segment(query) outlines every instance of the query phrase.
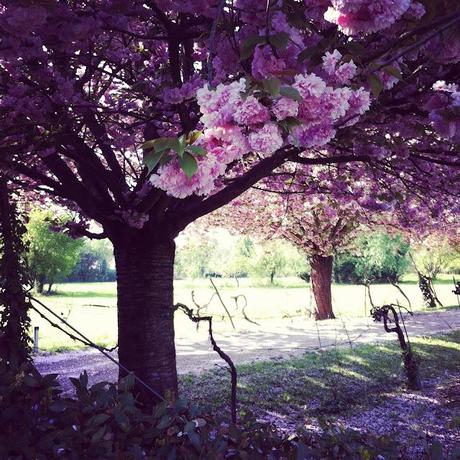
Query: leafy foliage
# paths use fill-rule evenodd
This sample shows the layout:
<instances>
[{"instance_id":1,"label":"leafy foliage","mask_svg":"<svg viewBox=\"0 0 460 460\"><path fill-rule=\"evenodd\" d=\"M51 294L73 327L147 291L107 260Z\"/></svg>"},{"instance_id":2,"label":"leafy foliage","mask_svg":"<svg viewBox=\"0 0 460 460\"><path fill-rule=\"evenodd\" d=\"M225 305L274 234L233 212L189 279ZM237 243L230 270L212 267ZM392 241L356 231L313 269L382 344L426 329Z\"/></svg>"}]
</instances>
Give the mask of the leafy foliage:
<instances>
[{"instance_id":1,"label":"leafy foliage","mask_svg":"<svg viewBox=\"0 0 460 460\"><path fill-rule=\"evenodd\" d=\"M0 176L0 370L6 365L16 365L30 359L30 339L28 332L30 321L28 314L29 302L26 296L25 289L29 282L25 259L25 248L23 238L25 227L17 211L16 203L12 197L6 180Z\"/></svg>"},{"instance_id":2,"label":"leafy foliage","mask_svg":"<svg viewBox=\"0 0 460 460\"><path fill-rule=\"evenodd\" d=\"M107 240L85 240L80 252L78 261L70 274L66 277L66 281L77 282L90 282L115 281L116 277L115 270L110 266L113 258L113 249Z\"/></svg>"},{"instance_id":3,"label":"leafy foliage","mask_svg":"<svg viewBox=\"0 0 460 460\"><path fill-rule=\"evenodd\" d=\"M276 275L295 275L308 270L306 258L299 253L293 246L286 242L278 239L266 242L260 242L243 235L233 236L229 234L209 231L204 237L193 233L187 233L177 244L178 248L175 263L175 274L177 278L202 278L207 276L240 277L270 278Z\"/></svg>"},{"instance_id":4,"label":"leafy foliage","mask_svg":"<svg viewBox=\"0 0 460 460\"><path fill-rule=\"evenodd\" d=\"M409 250L409 246L400 235L392 236L382 232L374 232L376 233L364 234L357 238L354 251L339 255L335 258L334 275L337 282L346 283L374 283L391 281L396 282L409 266L409 261L407 255Z\"/></svg>"},{"instance_id":5,"label":"leafy foliage","mask_svg":"<svg viewBox=\"0 0 460 460\"><path fill-rule=\"evenodd\" d=\"M88 375L84 372L79 379L71 379L76 391L76 399L61 397L56 375L41 376L31 365L23 365L18 371L10 370L0 373L0 388L2 396L0 403L0 454L1 458L32 458L43 459L54 458L77 459L196 459L201 458L224 459L302 459L306 458L373 459L381 455L394 458L399 448L387 439L364 436L356 432L324 425L321 435L304 431L287 439L281 436L271 424L257 422L253 415L243 411L238 425L206 416L183 400L157 405L151 414L144 413L131 392L134 381L132 375L123 379L118 386L103 382L88 387Z\"/></svg>"},{"instance_id":6,"label":"leafy foliage","mask_svg":"<svg viewBox=\"0 0 460 460\"><path fill-rule=\"evenodd\" d=\"M443 238L435 235L424 240L423 245L419 245L414 255L414 261L417 268L420 272L432 279L435 279L442 272L457 272L460 268L460 246L456 246L449 244L448 238Z\"/></svg>"},{"instance_id":7,"label":"leafy foliage","mask_svg":"<svg viewBox=\"0 0 460 460\"><path fill-rule=\"evenodd\" d=\"M37 289L42 293L45 282L49 284L49 290L55 282L68 276L77 263L80 251L83 245L82 240L76 240L65 234L59 231L53 231L50 227L55 222L52 211L46 211L36 210L31 213L27 224L28 262L31 273L37 285ZM58 219L58 224L64 224L68 218L64 216Z\"/></svg>"}]
</instances>

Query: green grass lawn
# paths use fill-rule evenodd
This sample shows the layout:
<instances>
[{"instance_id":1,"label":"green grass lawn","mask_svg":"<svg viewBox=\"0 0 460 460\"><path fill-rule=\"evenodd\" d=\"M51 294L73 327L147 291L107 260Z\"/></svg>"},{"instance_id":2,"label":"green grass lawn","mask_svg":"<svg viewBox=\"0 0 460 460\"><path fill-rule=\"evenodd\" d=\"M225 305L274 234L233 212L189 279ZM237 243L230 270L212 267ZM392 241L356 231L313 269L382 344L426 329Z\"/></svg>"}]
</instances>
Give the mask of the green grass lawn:
<instances>
[{"instance_id":1,"label":"green grass lawn","mask_svg":"<svg viewBox=\"0 0 460 460\"><path fill-rule=\"evenodd\" d=\"M116 301L116 283L68 283L56 285L57 291L55 295L41 297L42 301L98 344L115 345L117 326ZM246 314L253 319L274 319L305 315L314 307L309 285L298 278L283 278L277 280L275 285L264 285L264 280L254 282L249 279L241 279L238 286L235 279L216 279L215 281L228 308L236 317L241 316L241 297L239 308L235 308L235 296L244 295L247 301ZM369 301L365 296L365 287L356 285L333 285L334 312L343 317L362 317L369 312ZM61 332L51 326L33 312L32 317L32 326L40 326L40 349L46 351L59 351L81 348L80 344L74 342ZM214 291L208 279L175 281L175 301L193 306L191 296L193 290L196 300L201 304L208 303ZM405 301L395 287L387 284L371 286L372 297L375 303L380 304L398 301L404 306ZM422 299L417 285L410 282L401 286L411 300L413 310L424 310ZM457 306L457 299L452 292L452 286L443 282L435 285L441 301L447 306ZM216 315L216 322L222 317L223 308L215 295L207 312ZM177 331L188 330L190 326L185 318L178 318L176 324Z\"/></svg>"},{"instance_id":2,"label":"green grass lawn","mask_svg":"<svg viewBox=\"0 0 460 460\"><path fill-rule=\"evenodd\" d=\"M401 351L396 343L391 342L379 345L363 345L350 349L340 348L327 351L309 352L298 358L270 361L238 366L238 399L241 406L258 413L269 411L288 416L289 420L301 422L307 417L334 416L364 408L370 404L376 405L383 394L397 391L404 387L405 378L401 362ZM447 372L460 372L460 330L446 335L430 337L414 337L411 342L421 362L420 369L422 379L431 379L443 376ZM180 377L181 393L188 399L206 409L216 413L228 410L229 392L229 373L224 369L217 369L197 375L184 375Z\"/></svg>"}]
</instances>

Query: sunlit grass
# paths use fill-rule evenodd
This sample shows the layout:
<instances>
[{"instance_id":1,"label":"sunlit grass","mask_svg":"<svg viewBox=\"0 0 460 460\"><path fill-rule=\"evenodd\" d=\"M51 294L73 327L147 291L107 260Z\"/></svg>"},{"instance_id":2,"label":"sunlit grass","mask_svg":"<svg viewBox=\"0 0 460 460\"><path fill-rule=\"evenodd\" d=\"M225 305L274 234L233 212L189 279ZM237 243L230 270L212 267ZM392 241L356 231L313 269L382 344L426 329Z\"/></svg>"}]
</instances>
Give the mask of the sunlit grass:
<instances>
[{"instance_id":1,"label":"sunlit grass","mask_svg":"<svg viewBox=\"0 0 460 460\"><path fill-rule=\"evenodd\" d=\"M116 283L68 283L57 285L57 294L40 297L43 302L98 344L115 345L117 333ZM241 302L237 309L233 297L237 295L244 295L247 300L246 315L253 320L277 320L284 318L306 317L313 308L313 300L308 284L297 278L283 278L278 280L278 285L272 287L262 286L254 286L254 281L247 279L241 279L239 288L234 279L216 279L215 282L227 307L235 318L242 318ZM369 299L365 298L365 290L363 286L353 285L333 285L334 309L338 317L345 319L368 316L370 307ZM53 328L36 314L32 313L32 326L40 326L40 349L44 351L59 351L79 349L83 345L73 341L61 332ZM197 301L200 305L208 303L214 291L208 279L175 281L175 301L193 306L191 295L193 290ZM370 287L375 304L389 303L398 301L405 306L405 300L393 286L383 284ZM413 284L401 286L410 298L414 311L430 311L424 308L418 285ZM215 295L207 311L215 316L215 325L223 330L230 327L227 322L221 322L226 313ZM438 295L443 303L451 308L455 308L457 300L449 284L436 285ZM189 334L191 329L187 319L177 315L176 326L179 335Z\"/></svg>"},{"instance_id":2,"label":"sunlit grass","mask_svg":"<svg viewBox=\"0 0 460 460\"><path fill-rule=\"evenodd\" d=\"M405 378L401 357L401 352L396 341L382 345L363 345L350 349L337 349L319 352L309 352L298 358L275 361L272 360L237 366L239 376L238 397L242 406L258 412L266 410L275 411L293 417L306 414L312 416L338 414L371 404L375 404L384 394L393 393L405 387ZM437 378L448 372L460 372L460 330L449 334L432 337L413 337L412 342L414 350L420 358L420 371L422 380ZM185 396L196 403L218 413L227 409L229 393L229 375L223 368L196 375L185 375L180 377L182 391Z\"/></svg>"}]
</instances>

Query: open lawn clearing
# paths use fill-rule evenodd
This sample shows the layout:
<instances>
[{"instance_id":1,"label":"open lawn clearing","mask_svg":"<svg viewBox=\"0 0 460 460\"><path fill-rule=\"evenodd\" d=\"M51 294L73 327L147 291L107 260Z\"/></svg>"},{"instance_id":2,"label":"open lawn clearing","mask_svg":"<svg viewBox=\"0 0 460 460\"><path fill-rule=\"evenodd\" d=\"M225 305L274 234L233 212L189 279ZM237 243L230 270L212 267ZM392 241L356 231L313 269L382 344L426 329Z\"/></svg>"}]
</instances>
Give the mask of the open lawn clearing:
<instances>
[{"instance_id":1,"label":"open lawn clearing","mask_svg":"<svg viewBox=\"0 0 460 460\"><path fill-rule=\"evenodd\" d=\"M234 297L238 295L244 295L247 301L246 313L249 318L259 322L263 320L272 320L277 323L281 318L292 317L297 322L307 315L312 308L312 297L308 285L299 279L279 279L281 285L270 287L255 287L250 285L250 280L246 279L240 280L240 287L236 286L235 280L219 279L215 281L218 286L225 303L234 316L239 333L250 324L243 318L242 311L244 300L241 296L236 309ZM116 289L115 283L69 283L56 286L59 294L41 298L47 305L97 343L113 346L116 341L117 330ZM345 319L354 317L363 318L369 314L370 305L368 299L365 300L365 287L356 285L333 285L334 308L337 314ZM40 326L40 349L44 351L62 351L82 348L80 344L76 343L32 312L32 326ZM214 291L208 280L183 280L175 282L175 300L193 306L190 292L195 291L195 298L200 305L208 303ZM372 297L376 305L398 301L403 305L408 304L395 287L387 284L371 286ZM224 310L215 294L207 310L215 316L216 330L231 331L231 326L228 320L222 321ZM414 284L403 284L402 288L410 298L415 311L425 311L418 286ZM450 284L437 284L436 289L440 298L445 306L454 306L458 303ZM195 328L180 312L176 318L176 335L181 338L194 333Z\"/></svg>"},{"instance_id":2,"label":"open lawn clearing","mask_svg":"<svg viewBox=\"0 0 460 460\"><path fill-rule=\"evenodd\" d=\"M237 331L217 327L214 336L220 347L238 364L248 363L276 358L286 358L302 355L305 351L342 345L346 346L383 341L396 341L396 335L385 333L382 324L373 322L370 318L359 318L342 321L340 319L317 322L301 318L263 320L259 326L245 322L244 326L240 321ZM64 388L69 388L67 377L74 377L87 369L91 381L107 380L115 381L118 371L116 366L95 350L88 350L36 356L37 365L43 373L60 373ZM223 363L210 346L206 328L202 327L197 331L196 326L181 316L181 325L176 335L177 365L179 373L198 373ZM421 335L460 329L460 310L428 313L416 313L413 318L407 319L406 324L410 335Z\"/></svg>"}]
</instances>

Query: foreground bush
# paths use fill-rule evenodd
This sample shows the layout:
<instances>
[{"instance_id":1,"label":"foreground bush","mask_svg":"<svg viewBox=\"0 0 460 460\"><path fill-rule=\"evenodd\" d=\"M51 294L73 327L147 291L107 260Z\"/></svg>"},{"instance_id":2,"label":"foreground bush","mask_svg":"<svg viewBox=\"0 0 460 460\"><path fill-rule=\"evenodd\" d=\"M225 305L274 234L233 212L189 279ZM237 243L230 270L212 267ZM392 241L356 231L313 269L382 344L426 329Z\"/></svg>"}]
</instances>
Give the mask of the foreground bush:
<instances>
[{"instance_id":1,"label":"foreground bush","mask_svg":"<svg viewBox=\"0 0 460 460\"><path fill-rule=\"evenodd\" d=\"M0 374L0 459L99 459L238 459L393 459L399 457L397 446L389 439L364 436L356 432L324 425L322 433L301 432L288 438L282 437L271 424L258 422L251 414L241 413L240 424L234 425L202 414L197 408L191 407L183 400L161 404L148 414L142 411L131 392L134 379L130 375L117 385L104 382L88 387L88 378L85 372L79 379L71 379L76 391L76 398L61 397L56 375L42 376L29 365L25 365L18 372L4 371Z\"/></svg>"}]
</instances>

